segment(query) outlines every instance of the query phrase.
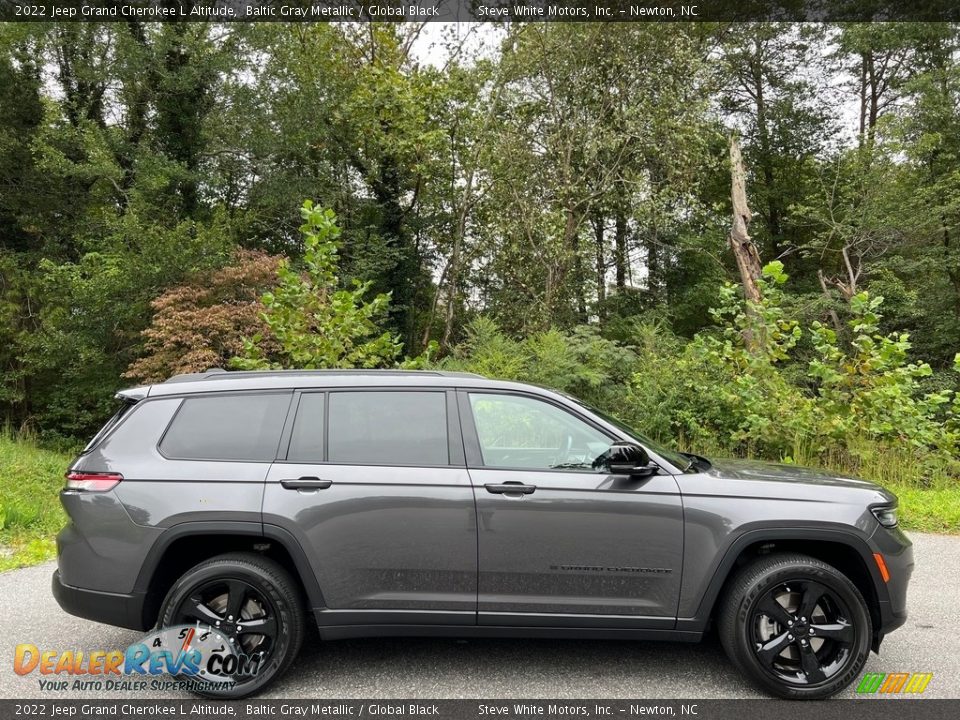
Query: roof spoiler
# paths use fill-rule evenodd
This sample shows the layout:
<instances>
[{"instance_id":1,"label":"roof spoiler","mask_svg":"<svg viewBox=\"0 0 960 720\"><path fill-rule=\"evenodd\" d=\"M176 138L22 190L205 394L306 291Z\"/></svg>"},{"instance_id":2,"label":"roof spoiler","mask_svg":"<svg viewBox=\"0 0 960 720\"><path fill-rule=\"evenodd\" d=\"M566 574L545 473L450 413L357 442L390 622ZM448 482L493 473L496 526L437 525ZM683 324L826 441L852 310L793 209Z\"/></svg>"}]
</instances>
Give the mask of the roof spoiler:
<instances>
[{"instance_id":1,"label":"roof spoiler","mask_svg":"<svg viewBox=\"0 0 960 720\"><path fill-rule=\"evenodd\" d=\"M150 386L140 386L119 391L115 394L115 398L127 404L135 404L144 399L149 395Z\"/></svg>"}]
</instances>

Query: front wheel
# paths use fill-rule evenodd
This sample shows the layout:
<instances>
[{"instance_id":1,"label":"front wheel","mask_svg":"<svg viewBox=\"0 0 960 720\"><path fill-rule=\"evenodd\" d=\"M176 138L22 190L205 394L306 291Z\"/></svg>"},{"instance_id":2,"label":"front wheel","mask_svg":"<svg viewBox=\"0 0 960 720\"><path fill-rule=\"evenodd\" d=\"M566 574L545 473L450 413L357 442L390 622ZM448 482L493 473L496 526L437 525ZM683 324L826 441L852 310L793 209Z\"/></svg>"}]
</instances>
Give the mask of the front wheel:
<instances>
[{"instance_id":1,"label":"front wheel","mask_svg":"<svg viewBox=\"0 0 960 720\"><path fill-rule=\"evenodd\" d=\"M730 583L718 616L719 637L727 655L742 674L760 688L776 696L789 699L819 699L828 697L842 690L857 678L869 655L872 630L870 614L861 593L849 579L833 567L811 557L795 554L777 554L764 557L743 568Z\"/></svg>"},{"instance_id":2,"label":"front wheel","mask_svg":"<svg viewBox=\"0 0 960 720\"><path fill-rule=\"evenodd\" d=\"M229 682L197 684L203 689L193 689L197 694L217 698L242 698L260 690L287 670L295 658L303 641L305 612L298 586L280 565L270 559L250 553L231 553L212 558L187 571L174 585L166 596L160 615L160 627L194 626L211 630L210 642L227 650L214 660L214 669L230 669Z\"/></svg>"}]
</instances>

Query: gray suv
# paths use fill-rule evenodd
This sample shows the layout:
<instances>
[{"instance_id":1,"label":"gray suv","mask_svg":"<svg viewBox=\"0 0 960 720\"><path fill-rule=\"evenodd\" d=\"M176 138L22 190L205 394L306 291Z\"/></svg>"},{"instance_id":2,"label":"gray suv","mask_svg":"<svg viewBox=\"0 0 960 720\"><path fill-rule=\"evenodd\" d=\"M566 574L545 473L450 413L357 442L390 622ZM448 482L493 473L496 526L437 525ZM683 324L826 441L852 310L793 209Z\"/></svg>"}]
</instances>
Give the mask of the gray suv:
<instances>
[{"instance_id":1,"label":"gray suv","mask_svg":"<svg viewBox=\"0 0 960 720\"><path fill-rule=\"evenodd\" d=\"M53 592L62 608L81 617L138 630L176 626L212 628L242 655L258 659L256 671L237 672L233 683L201 691L217 697L243 697L261 689L288 669L303 643L308 615L317 622L321 640L379 636L606 638L694 642L714 627L733 664L759 688L782 698L822 698L837 692L857 678L871 650L906 620L906 588L913 565L911 543L897 526L897 498L876 484L791 466L710 459L661 447L617 420L560 392L463 373L391 371L226 372L216 369L118 393L123 406L70 467L61 497L70 521L60 533Z\"/></svg>"}]
</instances>

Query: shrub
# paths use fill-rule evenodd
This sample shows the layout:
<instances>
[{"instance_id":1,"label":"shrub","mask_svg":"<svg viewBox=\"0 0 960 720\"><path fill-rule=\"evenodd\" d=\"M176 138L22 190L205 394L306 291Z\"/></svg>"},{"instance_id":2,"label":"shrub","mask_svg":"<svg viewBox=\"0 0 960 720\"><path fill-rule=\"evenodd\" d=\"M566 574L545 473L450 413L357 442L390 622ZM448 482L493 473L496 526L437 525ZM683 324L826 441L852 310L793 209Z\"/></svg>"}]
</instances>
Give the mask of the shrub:
<instances>
[{"instance_id":1,"label":"shrub","mask_svg":"<svg viewBox=\"0 0 960 720\"><path fill-rule=\"evenodd\" d=\"M793 453L811 430L812 415L811 400L787 380L781 369L802 334L798 324L783 315L781 287L787 279L779 262L768 264L760 281L762 301L745 305L736 287L727 283L720 293L721 304L710 312L717 325L716 331L699 333L686 345L678 348L676 340L667 343L663 352L659 343L645 342L648 349L640 353L641 361L631 380L630 396L635 409L632 414L638 424L662 439L677 438L692 447L719 447L735 453L781 457ZM656 427L643 424L644 407L655 409Z\"/></svg>"},{"instance_id":2,"label":"shrub","mask_svg":"<svg viewBox=\"0 0 960 720\"><path fill-rule=\"evenodd\" d=\"M551 387L576 395L586 401L600 406L617 408L626 401L626 382L636 358L631 348L601 336L597 330L588 326L581 326L569 332L552 329L534 334L523 340L515 340L506 336L492 320L482 317L473 321L466 330L466 341L454 348L450 356L439 363L439 367L472 372L497 378L518 380Z\"/></svg>"},{"instance_id":3,"label":"shrub","mask_svg":"<svg viewBox=\"0 0 960 720\"><path fill-rule=\"evenodd\" d=\"M690 343L678 349L675 341L662 344L647 339L639 344L638 364L630 385L631 417L641 428L664 439L676 438L694 448L704 446L731 453L785 459L803 458L854 467L873 462L872 456L912 453L915 476L930 473L941 476L952 463L958 440L957 398L951 408L952 391L923 392L921 381L932 373L928 364L909 362L909 337L902 333L883 335L879 331L881 299L861 292L851 300L851 343L843 348L833 330L815 321L809 330L816 356L805 365L796 363L791 354L804 333L797 322L785 316L781 286L788 280L779 262L764 267L761 302L745 304L734 286L727 285L721 293L722 304L711 312L718 326L714 331L699 333ZM662 330L647 328L644 332L662 337Z\"/></svg>"},{"instance_id":4,"label":"shrub","mask_svg":"<svg viewBox=\"0 0 960 720\"><path fill-rule=\"evenodd\" d=\"M195 275L190 280L163 293L150 303L154 313L150 327L144 331L145 355L130 365L124 376L145 383L159 382L178 373L198 372L214 367L222 367L243 349L244 338L258 334L267 352L272 352L276 344L262 318L264 308L260 301L261 294L276 285L280 258L256 251L238 250L230 264L218 270Z\"/></svg>"},{"instance_id":5,"label":"shrub","mask_svg":"<svg viewBox=\"0 0 960 720\"><path fill-rule=\"evenodd\" d=\"M943 422L950 419L948 409L952 394L949 390L921 393L920 380L933 374L929 364L908 362L909 335L905 333L879 334L881 297L862 292L853 297L850 302L852 317L849 323L853 334L849 349L842 349L833 330L816 321L812 328L813 342L819 356L809 362L810 374L819 381L816 406L821 432L833 438L843 440L853 435L890 443L906 444L914 448L954 451L958 436Z\"/></svg>"},{"instance_id":6,"label":"shrub","mask_svg":"<svg viewBox=\"0 0 960 720\"><path fill-rule=\"evenodd\" d=\"M288 260L281 261L278 271L279 281L275 290L265 293L261 299L264 309L261 316L267 331L256 333L244 341L242 351L232 361L232 366L241 369L291 368L314 369L319 368L380 367L395 364L402 345L396 336L378 330L377 323L385 318L389 305L389 294L380 294L366 301L372 283L354 280L348 288L340 288L338 276L338 239L340 232L333 210L316 208L311 201L306 201L301 209L305 249L302 272L293 268Z\"/></svg>"}]
</instances>

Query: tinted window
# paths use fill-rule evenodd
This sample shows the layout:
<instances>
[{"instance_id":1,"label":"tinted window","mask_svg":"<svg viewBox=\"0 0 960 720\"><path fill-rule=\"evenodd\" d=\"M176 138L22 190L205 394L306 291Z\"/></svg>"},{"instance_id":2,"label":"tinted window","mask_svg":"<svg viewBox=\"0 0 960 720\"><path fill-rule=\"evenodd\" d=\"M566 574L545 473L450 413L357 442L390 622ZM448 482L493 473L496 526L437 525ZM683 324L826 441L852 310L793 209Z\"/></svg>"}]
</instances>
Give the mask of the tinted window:
<instances>
[{"instance_id":1,"label":"tinted window","mask_svg":"<svg viewBox=\"0 0 960 720\"><path fill-rule=\"evenodd\" d=\"M324 396L320 393L304 393L300 398L295 421L292 432L287 459L293 462L323 462L323 428Z\"/></svg>"},{"instance_id":2,"label":"tinted window","mask_svg":"<svg viewBox=\"0 0 960 720\"><path fill-rule=\"evenodd\" d=\"M518 395L475 394L469 395L484 464L488 467L547 469L592 470L592 462L610 447L611 441L608 436L565 410L546 402Z\"/></svg>"},{"instance_id":3,"label":"tinted window","mask_svg":"<svg viewBox=\"0 0 960 720\"><path fill-rule=\"evenodd\" d=\"M445 392L336 392L329 395L328 458L330 462L392 465L445 465L449 463Z\"/></svg>"},{"instance_id":4,"label":"tinted window","mask_svg":"<svg viewBox=\"0 0 960 720\"><path fill-rule=\"evenodd\" d=\"M81 452L81 454L89 453L124 417L134 405L133 403L124 402L97 433L88 443Z\"/></svg>"},{"instance_id":5,"label":"tinted window","mask_svg":"<svg viewBox=\"0 0 960 720\"><path fill-rule=\"evenodd\" d=\"M169 458L250 461L274 461L289 398L288 394L250 395L212 396L186 399L161 442L160 449Z\"/></svg>"}]
</instances>

